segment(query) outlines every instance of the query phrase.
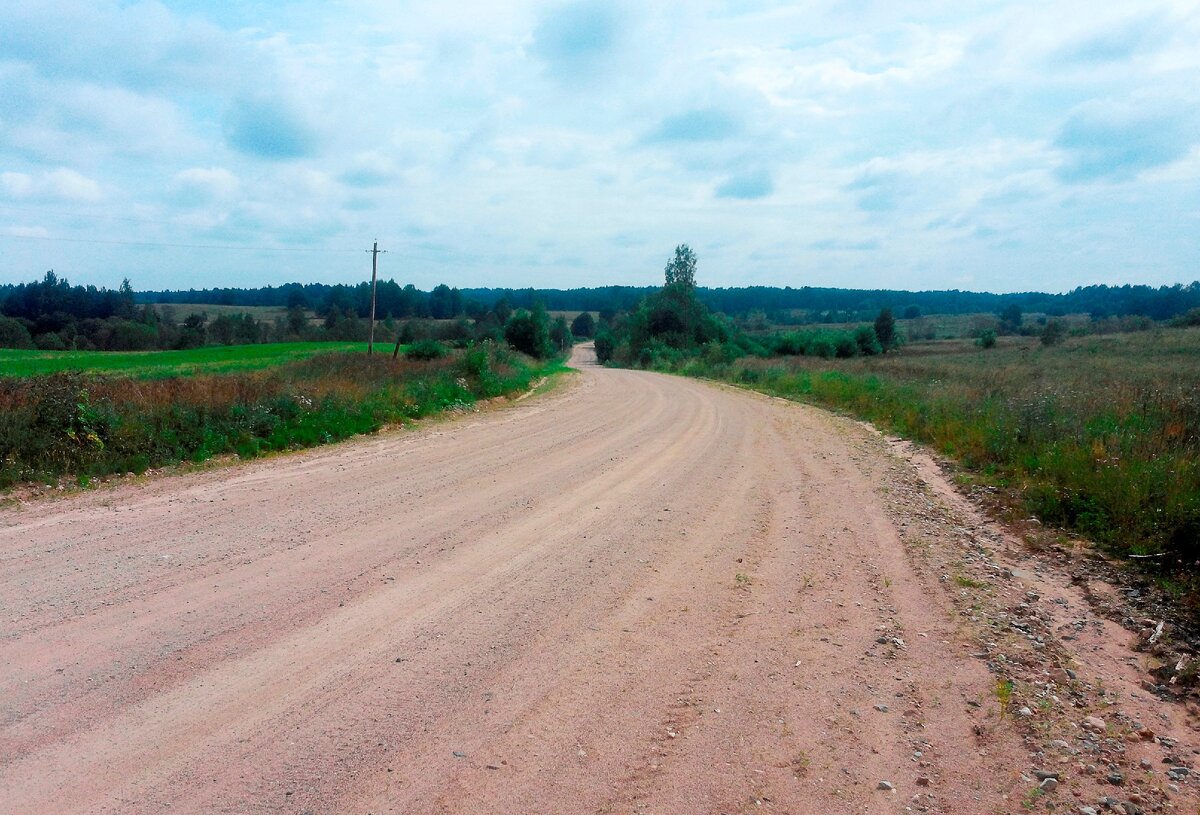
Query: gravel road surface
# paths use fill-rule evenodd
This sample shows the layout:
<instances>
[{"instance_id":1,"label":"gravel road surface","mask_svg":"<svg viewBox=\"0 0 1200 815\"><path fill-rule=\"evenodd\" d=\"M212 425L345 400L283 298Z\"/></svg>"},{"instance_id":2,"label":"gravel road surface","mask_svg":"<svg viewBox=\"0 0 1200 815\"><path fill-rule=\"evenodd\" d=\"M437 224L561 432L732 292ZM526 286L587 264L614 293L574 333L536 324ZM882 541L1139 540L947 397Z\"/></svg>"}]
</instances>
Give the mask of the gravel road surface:
<instances>
[{"instance_id":1,"label":"gravel road surface","mask_svg":"<svg viewBox=\"0 0 1200 815\"><path fill-rule=\"evenodd\" d=\"M666 813L1018 812L1028 754L1017 732L995 727L993 679L961 628L950 594L901 541L909 509L883 481L902 464L875 433L822 411L686 379L589 365L586 350L576 353L580 372L553 392L514 405L312 451L13 506L0 512L0 813ZM980 748L981 722L994 731Z\"/></svg>"}]
</instances>

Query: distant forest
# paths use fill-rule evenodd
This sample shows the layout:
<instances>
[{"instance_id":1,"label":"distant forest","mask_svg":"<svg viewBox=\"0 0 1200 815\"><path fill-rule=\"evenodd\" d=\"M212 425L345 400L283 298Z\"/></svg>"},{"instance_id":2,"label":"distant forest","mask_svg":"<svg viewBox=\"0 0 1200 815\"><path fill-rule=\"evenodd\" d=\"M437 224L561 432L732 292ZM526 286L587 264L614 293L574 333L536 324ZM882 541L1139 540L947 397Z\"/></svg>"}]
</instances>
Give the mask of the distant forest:
<instances>
[{"instance_id":1,"label":"distant forest","mask_svg":"<svg viewBox=\"0 0 1200 815\"><path fill-rule=\"evenodd\" d=\"M1014 304L1026 313L1042 313L1052 316L1083 313L1096 318L1141 315L1162 321L1200 307L1200 282L1158 287L1139 285L1080 287L1064 294L1028 293L1000 294L954 290L940 291L869 290L807 287L697 288L698 298L711 309L734 317L761 310L778 323L873 319L880 309L889 306L899 317L936 314L997 313ZM619 312L634 308L643 297L661 288L618 286L570 289L453 288L441 284L428 293L390 280L379 283L377 315L396 318L427 317L442 319L485 312L503 298L514 308L528 308L538 301L551 311ZM370 285L364 282L355 286L297 283L251 289L233 288L144 292L135 294L138 303L199 303L225 305L303 307L323 314L335 308L365 316L369 313ZM0 286L0 303L5 298L5 287Z\"/></svg>"},{"instance_id":2,"label":"distant forest","mask_svg":"<svg viewBox=\"0 0 1200 815\"><path fill-rule=\"evenodd\" d=\"M365 339L370 308L370 283L353 285L291 284L276 287L136 292L126 280L118 290L74 285L50 272L40 281L0 287L0 348L142 350L290 340ZM901 319L937 314L1002 313L1059 315L1084 313L1096 320L1131 317L1168 320L1190 312L1200 322L1200 283L1167 287L1131 286L1089 286L1063 294L1027 293L1001 295L960 291L907 291L822 288L697 288L696 297L712 311L735 317L760 317L777 326L873 321L884 307ZM570 289L458 289L442 284L428 292L390 280L379 283L376 313L388 333L415 340L427 337L455 341L500 335L515 310L599 312L605 325L619 313L635 311L646 296L662 291L660 287L613 287ZM248 313L219 313L210 321L207 313L172 314L172 308L155 309L154 304L189 304L237 307L269 306L286 310L267 321Z\"/></svg>"}]
</instances>

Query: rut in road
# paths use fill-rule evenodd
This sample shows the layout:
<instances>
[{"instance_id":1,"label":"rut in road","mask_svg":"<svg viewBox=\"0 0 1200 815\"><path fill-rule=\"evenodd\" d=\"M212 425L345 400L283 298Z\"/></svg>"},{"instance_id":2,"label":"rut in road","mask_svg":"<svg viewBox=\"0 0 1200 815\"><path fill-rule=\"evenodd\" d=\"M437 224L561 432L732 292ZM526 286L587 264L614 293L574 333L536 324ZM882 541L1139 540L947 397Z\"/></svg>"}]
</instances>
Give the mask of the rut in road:
<instances>
[{"instance_id":1,"label":"rut in road","mask_svg":"<svg viewBox=\"0 0 1200 815\"><path fill-rule=\"evenodd\" d=\"M0 512L0 666L0 813L50 813L793 812L898 812L917 795L924 811L991 812L1011 807L1012 774L1000 771L1019 744L976 751L971 730L981 715L963 702L987 696L990 675L968 655L948 603L905 553L875 474L888 454L880 441L854 424L816 410L679 378L594 367L577 354L582 372L570 386L513 407L305 453Z\"/></svg>"}]
</instances>

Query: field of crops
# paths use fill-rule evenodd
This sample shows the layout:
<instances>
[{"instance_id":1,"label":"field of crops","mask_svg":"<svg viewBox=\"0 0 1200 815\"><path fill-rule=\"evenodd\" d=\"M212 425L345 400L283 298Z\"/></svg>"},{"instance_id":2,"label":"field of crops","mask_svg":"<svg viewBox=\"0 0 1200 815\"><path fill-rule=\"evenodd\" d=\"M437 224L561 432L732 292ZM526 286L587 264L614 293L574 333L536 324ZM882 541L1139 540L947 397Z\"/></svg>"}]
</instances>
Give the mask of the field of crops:
<instances>
[{"instance_id":1,"label":"field of crops","mask_svg":"<svg viewBox=\"0 0 1200 815\"><path fill-rule=\"evenodd\" d=\"M173 351L127 352L44 351L0 349L0 377L26 377L66 371L119 375L144 379L186 375L243 372L264 369L308 358L324 352L366 350L366 343L340 342L298 342L229 346L209 346L196 349ZM383 348L377 345L376 350L390 354L391 347Z\"/></svg>"}]
</instances>

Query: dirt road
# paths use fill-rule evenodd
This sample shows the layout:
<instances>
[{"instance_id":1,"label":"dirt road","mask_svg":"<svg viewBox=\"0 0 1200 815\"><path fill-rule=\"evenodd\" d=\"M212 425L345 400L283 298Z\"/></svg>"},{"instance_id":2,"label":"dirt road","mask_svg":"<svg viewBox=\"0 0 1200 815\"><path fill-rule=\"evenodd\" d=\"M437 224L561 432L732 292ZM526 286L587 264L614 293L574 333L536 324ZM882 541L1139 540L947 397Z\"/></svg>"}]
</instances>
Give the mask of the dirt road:
<instances>
[{"instance_id":1,"label":"dirt road","mask_svg":"<svg viewBox=\"0 0 1200 815\"><path fill-rule=\"evenodd\" d=\"M585 366L574 383L520 405L316 451L0 511L0 813L619 813L1017 811L1029 754L1019 734L995 726L991 677L962 628L948 589L901 542L910 507L884 481L901 466L880 439L854 424L818 411L679 378Z\"/></svg>"}]
</instances>

